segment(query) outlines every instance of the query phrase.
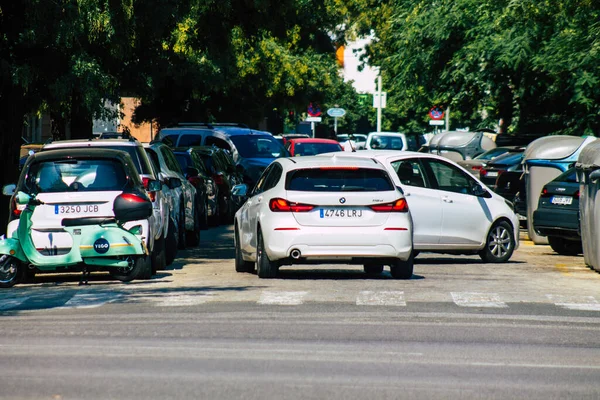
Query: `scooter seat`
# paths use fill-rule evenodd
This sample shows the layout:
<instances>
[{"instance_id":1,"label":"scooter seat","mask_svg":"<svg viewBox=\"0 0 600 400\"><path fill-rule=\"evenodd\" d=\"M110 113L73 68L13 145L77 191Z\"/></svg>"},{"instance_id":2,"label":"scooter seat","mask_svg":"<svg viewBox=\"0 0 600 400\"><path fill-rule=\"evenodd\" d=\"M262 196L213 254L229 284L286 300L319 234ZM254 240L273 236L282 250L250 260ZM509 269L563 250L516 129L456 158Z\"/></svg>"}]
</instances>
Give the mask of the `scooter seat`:
<instances>
[{"instance_id":1,"label":"scooter seat","mask_svg":"<svg viewBox=\"0 0 600 400\"><path fill-rule=\"evenodd\" d=\"M102 224L115 223L116 221L114 217L82 217L80 218L66 218L62 219L61 224L62 226L67 227L77 226L84 225L97 225Z\"/></svg>"}]
</instances>

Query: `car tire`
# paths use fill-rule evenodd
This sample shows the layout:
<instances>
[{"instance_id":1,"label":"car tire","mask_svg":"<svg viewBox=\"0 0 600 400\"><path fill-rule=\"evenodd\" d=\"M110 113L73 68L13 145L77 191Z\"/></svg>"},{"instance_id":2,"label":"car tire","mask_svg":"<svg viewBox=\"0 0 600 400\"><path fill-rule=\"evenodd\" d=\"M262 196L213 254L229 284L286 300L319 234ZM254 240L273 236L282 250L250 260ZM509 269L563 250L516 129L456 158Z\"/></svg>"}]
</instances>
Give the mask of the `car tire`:
<instances>
[{"instance_id":1,"label":"car tire","mask_svg":"<svg viewBox=\"0 0 600 400\"><path fill-rule=\"evenodd\" d=\"M24 267L19 260L11 256L7 255L2 255L0 258L0 288L9 288L13 286L21 281L23 275Z\"/></svg>"},{"instance_id":2,"label":"car tire","mask_svg":"<svg viewBox=\"0 0 600 400\"><path fill-rule=\"evenodd\" d=\"M364 272L367 274L380 274L383 272L384 266L380 264L365 264L364 267Z\"/></svg>"},{"instance_id":3,"label":"car tire","mask_svg":"<svg viewBox=\"0 0 600 400\"><path fill-rule=\"evenodd\" d=\"M548 236L549 244L553 251L561 255L575 256L583 252L582 245L581 241L574 241L565 239L560 237L552 236Z\"/></svg>"},{"instance_id":4,"label":"car tire","mask_svg":"<svg viewBox=\"0 0 600 400\"><path fill-rule=\"evenodd\" d=\"M237 225L236 225L234 230L235 234L234 235L235 257L235 268L236 272L253 272L255 267L255 263L244 260L242 254L239 237L239 231Z\"/></svg>"},{"instance_id":5,"label":"car tire","mask_svg":"<svg viewBox=\"0 0 600 400\"><path fill-rule=\"evenodd\" d=\"M256 257L257 259L256 264L257 274L259 278L273 278L277 277L278 270L278 266L276 262L271 261L266 253L262 234L259 229L257 239L257 253Z\"/></svg>"},{"instance_id":6,"label":"car tire","mask_svg":"<svg viewBox=\"0 0 600 400\"><path fill-rule=\"evenodd\" d=\"M177 224L169 217L169 223L168 232L166 240L165 256L166 260L166 266L170 266L176 258L178 246L178 231Z\"/></svg>"},{"instance_id":7,"label":"car tire","mask_svg":"<svg viewBox=\"0 0 600 400\"><path fill-rule=\"evenodd\" d=\"M492 226L486 237L485 247L479 251L479 255L484 262L489 263L503 263L508 261L514 252L515 246L514 232L512 226L506 221L499 221Z\"/></svg>"},{"instance_id":8,"label":"car tire","mask_svg":"<svg viewBox=\"0 0 600 400\"><path fill-rule=\"evenodd\" d=\"M166 259L165 238L161 237L159 240L155 240L154 247L151 258L152 270L152 275L156 274L157 271L166 269Z\"/></svg>"},{"instance_id":9,"label":"car tire","mask_svg":"<svg viewBox=\"0 0 600 400\"><path fill-rule=\"evenodd\" d=\"M414 253L412 252L407 260L398 259L390 265L390 270L391 276L395 279L409 279L413 276L414 262Z\"/></svg>"},{"instance_id":10,"label":"car tire","mask_svg":"<svg viewBox=\"0 0 600 400\"><path fill-rule=\"evenodd\" d=\"M148 256L144 255L136 256L131 260L132 264L129 269L125 270L119 270L111 273L112 277L122 282L129 282L135 279L144 279L140 277L146 275L147 275L149 269L151 273L151 263Z\"/></svg>"}]
</instances>

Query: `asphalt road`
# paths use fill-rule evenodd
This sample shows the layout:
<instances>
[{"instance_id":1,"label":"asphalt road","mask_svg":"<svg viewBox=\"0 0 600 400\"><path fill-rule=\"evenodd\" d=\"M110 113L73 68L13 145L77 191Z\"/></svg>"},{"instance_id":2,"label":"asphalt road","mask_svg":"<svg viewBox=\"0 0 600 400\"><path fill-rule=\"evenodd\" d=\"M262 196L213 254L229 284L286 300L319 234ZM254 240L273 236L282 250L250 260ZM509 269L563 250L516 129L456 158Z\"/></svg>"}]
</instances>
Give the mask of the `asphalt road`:
<instances>
[{"instance_id":1,"label":"asphalt road","mask_svg":"<svg viewBox=\"0 0 600 400\"><path fill-rule=\"evenodd\" d=\"M200 248L185 251L172 267L150 280L125 284L109 280L107 275L95 274L89 286L78 286L77 275L40 275L35 283L0 291L0 399L336 399L525 398L529 399L600 398L600 275L584 266L582 257L557 257L548 247L524 242L509 264L482 264L478 257L423 254L417 257L413 279L406 281L393 280L387 271L380 276L367 276L356 266L326 266L282 269L281 279L261 280L254 275L234 273L231 227L220 227L203 232Z\"/></svg>"}]
</instances>

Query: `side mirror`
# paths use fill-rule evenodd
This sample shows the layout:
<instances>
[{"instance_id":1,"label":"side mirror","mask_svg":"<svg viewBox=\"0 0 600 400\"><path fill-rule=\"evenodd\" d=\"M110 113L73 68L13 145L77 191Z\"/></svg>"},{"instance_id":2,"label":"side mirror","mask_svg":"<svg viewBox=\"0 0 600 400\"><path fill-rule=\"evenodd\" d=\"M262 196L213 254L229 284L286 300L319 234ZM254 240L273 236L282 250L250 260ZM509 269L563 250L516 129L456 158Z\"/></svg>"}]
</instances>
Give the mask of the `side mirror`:
<instances>
[{"instance_id":1,"label":"side mirror","mask_svg":"<svg viewBox=\"0 0 600 400\"><path fill-rule=\"evenodd\" d=\"M242 197L246 197L248 192L248 186L245 184L239 184L232 187L232 195L235 196Z\"/></svg>"},{"instance_id":2,"label":"side mirror","mask_svg":"<svg viewBox=\"0 0 600 400\"><path fill-rule=\"evenodd\" d=\"M478 197L483 197L487 195L489 195L488 194L487 190L482 187L482 186L478 184L474 184L471 188L471 194Z\"/></svg>"},{"instance_id":3,"label":"side mirror","mask_svg":"<svg viewBox=\"0 0 600 400\"><path fill-rule=\"evenodd\" d=\"M170 189L174 189L178 188L182 186L182 182L181 180L177 178L171 177L172 178L168 178L167 185Z\"/></svg>"},{"instance_id":4,"label":"side mirror","mask_svg":"<svg viewBox=\"0 0 600 400\"><path fill-rule=\"evenodd\" d=\"M199 175L199 171L197 168L191 167L187 167L186 170L186 177L195 177Z\"/></svg>"},{"instance_id":5,"label":"side mirror","mask_svg":"<svg viewBox=\"0 0 600 400\"><path fill-rule=\"evenodd\" d=\"M115 198L113 205L113 211L116 219L120 222L125 222L146 219L152 215L152 204L148 199L132 193L123 193ZM160 181L150 181L150 183L155 182L160 185Z\"/></svg>"},{"instance_id":6,"label":"side mirror","mask_svg":"<svg viewBox=\"0 0 600 400\"><path fill-rule=\"evenodd\" d=\"M596 181L600 179L600 169L596 169L590 173L589 177L591 181Z\"/></svg>"},{"instance_id":7,"label":"side mirror","mask_svg":"<svg viewBox=\"0 0 600 400\"><path fill-rule=\"evenodd\" d=\"M150 180L148 183L148 191L153 192L162 190L162 186L160 181L156 180Z\"/></svg>"},{"instance_id":8,"label":"side mirror","mask_svg":"<svg viewBox=\"0 0 600 400\"><path fill-rule=\"evenodd\" d=\"M2 190L3 195L10 196L11 196L15 193L16 189L16 185L14 184L8 184L3 187L3 192Z\"/></svg>"}]
</instances>

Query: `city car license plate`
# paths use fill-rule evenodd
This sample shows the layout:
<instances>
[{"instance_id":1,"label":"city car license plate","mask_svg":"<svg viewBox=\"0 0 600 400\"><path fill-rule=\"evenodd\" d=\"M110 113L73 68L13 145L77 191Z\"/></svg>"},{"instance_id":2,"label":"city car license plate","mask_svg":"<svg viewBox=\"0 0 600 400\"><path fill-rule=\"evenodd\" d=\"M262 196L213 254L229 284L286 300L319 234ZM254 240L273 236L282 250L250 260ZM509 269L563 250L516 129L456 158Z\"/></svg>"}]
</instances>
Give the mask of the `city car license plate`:
<instances>
[{"instance_id":1,"label":"city car license plate","mask_svg":"<svg viewBox=\"0 0 600 400\"><path fill-rule=\"evenodd\" d=\"M55 214L93 214L98 213L99 209L99 205L89 205L55 205Z\"/></svg>"},{"instance_id":2,"label":"city car license plate","mask_svg":"<svg viewBox=\"0 0 600 400\"><path fill-rule=\"evenodd\" d=\"M553 196L551 200L552 205L553 204L562 205L568 205L572 204L572 197L566 196Z\"/></svg>"},{"instance_id":3,"label":"city car license plate","mask_svg":"<svg viewBox=\"0 0 600 400\"><path fill-rule=\"evenodd\" d=\"M498 172L488 172L487 175L489 177L496 177L498 176Z\"/></svg>"},{"instance_id":4,"label":"city car license plate","mask_svg":"<svg viewBox=\"0 0 600 400\"><path fill-rule=\"evenodd\" d=\"M363 214L363 210L351 209L320 209L320 218L347 218L351 219L362 218Z\"/></svg>"}]
</instances>

